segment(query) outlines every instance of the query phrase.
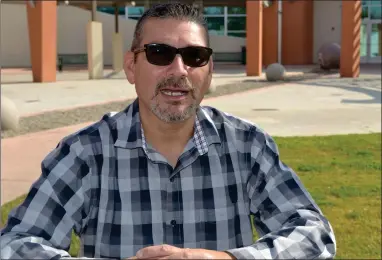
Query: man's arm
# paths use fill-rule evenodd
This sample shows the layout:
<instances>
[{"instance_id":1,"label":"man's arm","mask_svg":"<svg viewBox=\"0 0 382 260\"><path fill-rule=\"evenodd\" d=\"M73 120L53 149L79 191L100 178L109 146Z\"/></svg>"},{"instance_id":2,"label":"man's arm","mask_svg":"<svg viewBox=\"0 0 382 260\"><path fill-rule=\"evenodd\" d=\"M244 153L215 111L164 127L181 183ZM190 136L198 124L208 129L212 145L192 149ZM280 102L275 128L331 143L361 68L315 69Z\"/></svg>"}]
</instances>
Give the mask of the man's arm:
<instances>
[{"instance_id":1,"label":"man's arm","mask_svg":"<svg viewBox=\"0 0 382 260\"><path fill-rule=\"evenodd\" d=\"M80 233L82 226L82 220L85 211L86 192L81 180L89 173L89 168L84 160L80 158L78 152L83 150L79 142L70 143L66 142L62 142L42 161L42 173L38 180L33 184L24 202L10 213L7 224L1 232L1 259L58 259L62 257L70 257L68 252L71 241L71 233L74 227L75 233Z\"/></svg>"},{"instance_id":2,"label":"man's arm","mask_svg":"<svg viewBox=\"0 0 382 260\"><path fill-rule=\"evenodd\" d=\"M280 160L278 150L276 144L270 136L265 135L262 140L257 140L264 145L252 145L252 174L248 182L247 190L251 200L250 210L253 215L256 228L261 238L253 245L246 247L226 251L239 259L271 259L280 258L317 259L334 258L336 250L336 242L332 227L321 211L302 184L296 174ZM257 139L261 134L256 135Z\"/></svg>"}]
</instances>

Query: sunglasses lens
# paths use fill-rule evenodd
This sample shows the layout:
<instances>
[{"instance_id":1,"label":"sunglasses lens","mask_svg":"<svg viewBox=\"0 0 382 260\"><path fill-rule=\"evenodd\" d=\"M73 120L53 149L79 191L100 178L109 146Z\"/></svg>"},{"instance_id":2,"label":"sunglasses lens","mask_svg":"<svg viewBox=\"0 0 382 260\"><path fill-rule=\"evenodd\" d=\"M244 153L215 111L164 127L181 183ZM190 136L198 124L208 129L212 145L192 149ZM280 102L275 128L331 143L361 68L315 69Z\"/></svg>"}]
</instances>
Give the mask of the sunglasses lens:
<instances>
[{"instance_id":1,"label":"sunglasses lens","mask_svg":"<svg viewBox=\"0 0 382 260\"><path fill-rule=\"evenodd\" d=\"M146 48L146 55L148 62L155 65L164 66L171 64L175 57L176 53L176 49L166 45L156 44L152 44L154 45L148 45Z\"/></svg>"},{"instance_id":2,"label":"sunglasses lens","mask_svg":"<svg viewBox=\"0 0 382 260\"><path fill-rule=\"evenodd\" d=\"M182 50L182 57L183 61L187 66L194 67L199 67L203 66L207 64L212 53L211 53L210 49L202 47L187 47Z\"/></svg>"}]
</instances>

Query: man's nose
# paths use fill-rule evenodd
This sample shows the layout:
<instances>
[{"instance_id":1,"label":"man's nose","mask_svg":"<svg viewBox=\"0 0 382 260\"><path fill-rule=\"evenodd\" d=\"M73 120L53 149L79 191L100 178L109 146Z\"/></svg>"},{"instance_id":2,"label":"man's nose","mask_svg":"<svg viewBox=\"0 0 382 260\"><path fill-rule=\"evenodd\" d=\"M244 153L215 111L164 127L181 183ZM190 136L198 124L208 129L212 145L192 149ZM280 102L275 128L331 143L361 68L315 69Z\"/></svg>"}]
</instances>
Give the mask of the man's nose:
<instances>
[{"instance_id":1,"label":"man's nose","mask_svg":"<svg viewBox=\"0 0 382 260\"><path fill-rule=\"evenodd\" d=\"M188 74L188 72L189 66L185 65L181 56L182 55L177 54L174 59L172 63L171 62L169 70L170 68L171 73L177 76L187 76Z\"/></svg>"}]
</instances>

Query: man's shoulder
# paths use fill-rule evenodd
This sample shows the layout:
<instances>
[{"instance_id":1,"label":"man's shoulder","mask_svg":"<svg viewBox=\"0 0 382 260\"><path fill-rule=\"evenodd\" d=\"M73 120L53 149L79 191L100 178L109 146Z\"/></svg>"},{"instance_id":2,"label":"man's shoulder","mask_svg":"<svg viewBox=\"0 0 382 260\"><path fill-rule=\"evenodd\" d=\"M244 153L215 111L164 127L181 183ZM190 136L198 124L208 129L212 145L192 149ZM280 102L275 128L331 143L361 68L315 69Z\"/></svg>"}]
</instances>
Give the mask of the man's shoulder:
<instances>
[{"instance_id":1,"label":"man's shoulder","mask_svg":"<svg viewBox=\"0 0 382 260\"><path fill-rule=\"evenodd\" d=\"M236 130L246 132L263 132L263 129L262 129L255 123L248 120L220 110L214 107L208 106L202 106L201 108L203 112L207 115L207 117L211 119L212 123L219 129L224 126L225 128L229 128L233 130Z\"/></svg>"},{"instance_id":2,"label":"man's shoulder","mask_svg":"<svg viewBox=\"0 0 382 260\"><path fill-rule=\"evenodd\" d=\"M272 152L274 155L278 153L278 149L275 140L270 134L253 122L209 106L200 107L206 116L205 119L211 122L219 135L221 140L228 144L233 146L238 149L243 149L243 147L250 147L251 151L256 157L260 151L266 147L269 148L267 152Z\"/></svg>"},{"instance_id":3,"label":"man's shoulder","mask_svg":"<svg viewBox=\"0 0 382 260\"><path fill-rule=\"evenodd\" d=\"M117 134L117 122L120 120L125 120L127 119L125 111L118 111L116 112L109 112L104 114L99 120L79 129L63 138L60 143L64 143L70 146L76 146L87 147L97 145L106 140L110 143L115 141Z\"/></svg>"}]
</instances>

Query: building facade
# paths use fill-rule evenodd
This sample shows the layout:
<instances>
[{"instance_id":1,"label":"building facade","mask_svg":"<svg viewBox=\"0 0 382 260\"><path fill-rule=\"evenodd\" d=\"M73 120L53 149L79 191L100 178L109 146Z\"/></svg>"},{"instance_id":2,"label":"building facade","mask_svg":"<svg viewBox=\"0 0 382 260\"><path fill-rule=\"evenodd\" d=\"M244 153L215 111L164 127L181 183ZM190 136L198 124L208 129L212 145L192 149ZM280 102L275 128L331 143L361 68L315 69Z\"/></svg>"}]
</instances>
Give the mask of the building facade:
<instances>
[{"instance_id":1,"label":"building facade","mask_svg":"<svg viewBox=\"0 0 382 260\"><path fill-rule=\"evenodd\" d=\"M382 50L382 0L362 0L362 10L361 14L362 22L360 35L361 41L361 47L360 51L361 63L376 63L381 62ZM312 30L313 40L313 63L317 63L317 55L315 55L323 44L327 42L333 42L341 44L341 1L313 1L312 15L313 19L313 26ZM217 7L203 7L204 15L207 21L210 35L232 36L233 37L246 38L246 7L223 6ZM132 7L121 7L120 15L126 19L138 20L143 13L145 8L144 6L136 6ZM114 9L109 7L99 8L99 11L111 14L114 14ZM266 28L269 24L265 21L263 30L267 30ZM238 61L239 55L235 55L233 60ZM311 14L308 9L307 14ZM266 13L264 19L267 19Z\"/></svg>"},{"instance_id":2,"label":"building facade","mask_svg":"<svg viewBox=\"0 0 382 260\"><path fill-rule=\"evenodd\" d=\"M217 61L242 62L242 47L246 46L247 75L258 75L263 67L275 62L280 62L285 65L304 65L317 63L317 51L323 43L334 42L341 45L341 62L344 75L356 76L358 72L352 71L353 66L363 63L381 63L381 45L381 16L382 0L303 1L287 0L280 5L278 1L233 1L230 5L208 6L209 0L204 0L203 11L207 20L212 47L215 51ZM1 2L1 54L3 67L32 67L38 81L55 81L58 54L78 54L83 53L94 55L94 48L91 37L97 35L102 47L97 55L102 55L102 62L98 67L115 64L115 57L123 56L119 52L125 51L129 48L135 23L144 10L144 6L122 7L118 12L119 30L114 28L115 10L110 6L98 7L97 21L92 20L89 10L73 6L57 5L55 1L38 1L32 6L27 3L34 1L22 1L22 6ZM91 68L95 64L90 55L88 64ZM232 3L244 3L237 7ZM20 17L23 12L28 15ZM116 54L115 45L119 48Z\"/></svg>"}]
</instances>

